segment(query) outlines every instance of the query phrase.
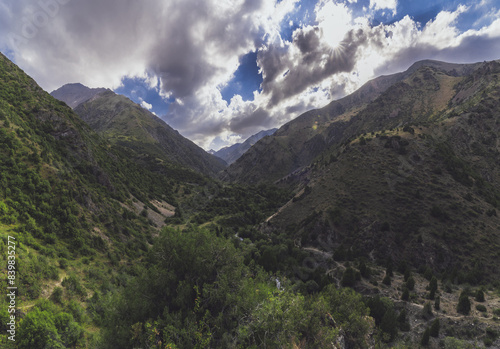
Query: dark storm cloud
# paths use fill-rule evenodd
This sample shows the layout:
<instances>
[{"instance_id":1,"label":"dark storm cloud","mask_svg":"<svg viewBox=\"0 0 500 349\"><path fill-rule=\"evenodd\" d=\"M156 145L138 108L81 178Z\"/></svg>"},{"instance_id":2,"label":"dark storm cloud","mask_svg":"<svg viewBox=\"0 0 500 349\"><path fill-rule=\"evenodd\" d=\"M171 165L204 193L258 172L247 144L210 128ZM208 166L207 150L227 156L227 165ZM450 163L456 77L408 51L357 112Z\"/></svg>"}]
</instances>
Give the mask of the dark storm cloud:
<instances>
[{"instance_id":1,"label":"dark storm cloud","mask_svg":"<svg viewBox=\"0 0 500 349\"><path fill-rule=\"evenodd\" d=\"M292 43L300 53L299 57L290 57L291 48L286 49L272 45L266 50L259 51L258 58L258 63L263 72L263 79L262 88L264 93L271 96L269 107L275 106L283 100L298 94L315 85L327 78L338 73L351 71L356 63L356 55L358 48L366 43L368 38L364 31L360 29L350 30L336 49L330 47L320 42L321 31L316 28L307 28L309 29L296 31ZM279 80L281 74L285 77Z\"/></svg>"},{"instance_id":2,"label":"dark storm cloud","mask_svg":"<svg viewBox=\"0 0 500 349\"><path fill-rule=\"evenodd\" d=\"M0 4L0 29L5 26L4 33L8 27L16 40L11 40L10 46L39 53L45 52L43 59L53 66L70 67L66 73L71 76L75 71L73 64L83 69L98 71L106 66L117 70L123 66L123 74L136 74L140 67L161 79L164 92L182 98L192 94L219 74L229 75L227 57L233 58L245 53L261 41L261 29L252 15L263 6L263 0L246 0L239 6L220 5L217 1L177 0L164 1L154 0L137 1L129 0L41 0L37 2L26 0L20 0L7 5ZM55 62L62 59L66 62L63 66Z\"/></svg>"}]
</instances>

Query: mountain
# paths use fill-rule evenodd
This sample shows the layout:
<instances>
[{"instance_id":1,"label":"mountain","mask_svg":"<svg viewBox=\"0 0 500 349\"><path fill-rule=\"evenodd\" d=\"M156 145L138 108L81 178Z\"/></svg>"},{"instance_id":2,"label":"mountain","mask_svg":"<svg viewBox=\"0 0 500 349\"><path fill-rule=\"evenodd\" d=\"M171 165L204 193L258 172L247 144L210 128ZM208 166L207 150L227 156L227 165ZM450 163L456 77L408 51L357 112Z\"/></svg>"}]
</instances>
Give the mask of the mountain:
<instances>
[{"instance_id":1,"label":"mountain","mask_svg":"<svg viewBox=\"0 0 500 349\"><path fill-rule=\"evenodd\" d=\"M274 182L311 163L312 160L330 146L334 144L338 144L357 134L358 130L351 126L357 120L355 116L367 108L377 98L389 88L398 89L393 86L406 79L422 67L427 67L440 70L452 77L464 76L473 70L479 65L452 64L428 60L415 63L407 71L388 76L382 76L368 82L355 92L320 109L308 111L281 127L273 136L265 138L257 143L231 166L225 170L221 176L224 180L251 183ZM382 123L379 127L386 127Z\"/></svg>"},{"instance_id":2,"label":"mountain","mask_svg":"<svg viewBox=\"0 0 500 349\"><path fill-rule=\"evenodd\" d=\"M319 110L309 112L284 126L273 135L260 141L225 172L235 181L278 180L276 184L295 189L296 196L263 224L262 231L289 234L304 246L311 246L330 253L345 251L385 264L389 256L394 264L407 263L417 269L430 268L452 279L475 283L479 280L499 278L500 274L496 267L500 242L500 147L500 62L495 61L465 66L457 66L433 62L420 62L403 74L374 80L354 94ZM381 86L388 79L393 80L391 85L376 90L372 86ZM371 94L370 99L362 96L367 91Z\"/></svg>"},{"instance_id":3,"label":"mountain","mask_svg":"<svg viewBox=\"0 0 500 349\"><path fill-rule=\"evenodd\" d=\"M214 176L226 166L224 161L207 153L191 141L185 138L153 114L127 98L109 90L105 90L98 93L94 93L92 97L77 105L74 110L91 128L110 142L127 150L134 159L142 159L144 164L159 161L165 166L170 167L179 165L190 168L201 173ZM84 87L75 89L75 85L65 85L53 93L57 95L68 96L82 100L88 96L90 91L94 91ZM76 95L75 91L83 92L82 96Z\"/></svg>"},{"instance_id":4,"label":"mountain","mask_svg":"<svg viewBox=\"0 0 500 349\"><path fill-rule=\"evenodd\" d=\"M174 205L181 196L174 193L173 186L188 182L203 185L207 180L199 174L184 168L179 168L168 177L151 171L131 160L127 153L104 140L64 103L57 100L44 91L28 76L4 56L0 56L0 232L14 234L20 243L36 250L52 259L61 256L65 258L107 254L111 257L120 260L122 256L138 256L144 251L153 234L163 225L166 218L174 215ZM43 275L35 279L27 272L18 279L22 287L21 299L28 300L37 298L40 294ZM27 253L27 249L20 246L19 253ZM29 261L34 255L22 255Z\"/></svg>"},{"instance_id":5,"label":"mountain","mask_svg":"<svg viewBox=\"0 0 500 349\"><path fill-rule=\"evenodd\" d=\"M271 135L277 131L277 129L273 129L269 130L264 130L248 138L245 142L241 143L237 143L233 145L223 148L218 151L212 154L224 160L229 165L236 161L239 158L249 149L257 142L261 139L267 136Z\"/></svg>"},{"instance_id":6,"label":"mountain","mask_svg":"<svg viewBox=\"0 0 500 349\"><path fill-rule=\"evenodd\" d=\"M96 95L103 92L108 91L108 89L102 88L96 88L92 89L85 86L79 83L74 83L72 84L67 84L51 93L52 96L57 99L64 102L73 109L77 107L80 104L90 99Z\"/></svg>"}]
</instances>

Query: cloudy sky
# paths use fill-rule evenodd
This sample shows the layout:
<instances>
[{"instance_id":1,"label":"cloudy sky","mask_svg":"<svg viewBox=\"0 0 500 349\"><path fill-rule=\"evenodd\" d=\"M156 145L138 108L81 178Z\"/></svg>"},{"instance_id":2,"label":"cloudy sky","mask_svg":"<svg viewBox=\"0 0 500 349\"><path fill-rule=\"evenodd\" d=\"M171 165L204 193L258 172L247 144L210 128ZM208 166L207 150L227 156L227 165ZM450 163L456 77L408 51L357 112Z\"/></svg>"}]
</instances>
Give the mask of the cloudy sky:
<instances>
[{"instance_id":1,"label":"cloudy sky","mask_svg":"<svg viewBox=\"0 0 500 349\"><path fill-rule=\"evenodd\" d=\"M244 139L261 130L280 126L305 111L326 105L330 101L351 93L371 78L404 70L417 60L434 59L460 63L500 59L500 0L343 0L36 0L0 0L0 50L29 74L49 92L67 83L80 82L90 87L107 87L125 95L161 117L170 125L206 149L215 149Z\"/></svg>"}]
</instances>

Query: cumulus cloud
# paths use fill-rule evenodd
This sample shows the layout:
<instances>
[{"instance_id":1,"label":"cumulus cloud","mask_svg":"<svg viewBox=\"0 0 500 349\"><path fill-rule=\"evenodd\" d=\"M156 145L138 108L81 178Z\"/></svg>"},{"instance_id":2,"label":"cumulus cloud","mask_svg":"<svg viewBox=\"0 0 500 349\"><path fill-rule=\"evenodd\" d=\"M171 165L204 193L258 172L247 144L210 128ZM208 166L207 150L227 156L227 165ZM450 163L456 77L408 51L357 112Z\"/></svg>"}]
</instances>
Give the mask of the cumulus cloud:
<instances>
[{"instance_id":1,"label":"cumulus cloud","mask_svg":"<svg viewBox=\"0 0 500 349\"><path fill-rule=\"evenodd\" d=\"M454 62L469 62L500 58L500 12L486 0L472 7L460 6L450 11L443 11L427 23L418 23L408 15L393 23L374 26L370 23L374 11L387 10L396 13L397 0L371 0L365 17L357 17L348 7L356 0L341 3L331 0L319 0L311 14L315 20L311 25L300 25L286 41L280 34L281 24L300 23L298 19L289 16L300 6L300 0L146 0L141 2L129 0L39 0L0 1L0 48L6 52L47 90L51 91L68 82L78 81L90 87L117 88L125 77L137 78L173 102L164 118L171 126L207 149L212 144L222 145L241 140L262 129L279 126L309 109L321 107L331 101L353 91L375 76L404 70L416 60L431 58ZM227 103L219 91L232 79L241 57L251 51L257 52L257 63L263 78L261 91L255 91L253 100L246 102L237 94ZM485 20L466 32L457 28L460 16L477 9L479 5L484 7ZM150 110L151 105L142 100L142 106Z\"/></svg>"},{"instance_id":2,"label":"cumulus cloud","mask_svg":"<svg viewBox=\"0 0 500 349\"><path fill-rule=\"evenodd\" d=\"M397 14L396 13L397 5L397 0L370 0L370 8L376 10L382 10L387 9L392 11L393 15Z\"/></svg>"},{"instance_id":3,"label":"cumulus cloud","mask_svg":"<svg viewBox=\"0 0 500 349\"><path fill-rule=\"evenodd\" d=\"M141 103L141 106L146 109L149 110L151 110L153 108L152 104L150 104L143 100Z\"/></svg>"}]
</instances>

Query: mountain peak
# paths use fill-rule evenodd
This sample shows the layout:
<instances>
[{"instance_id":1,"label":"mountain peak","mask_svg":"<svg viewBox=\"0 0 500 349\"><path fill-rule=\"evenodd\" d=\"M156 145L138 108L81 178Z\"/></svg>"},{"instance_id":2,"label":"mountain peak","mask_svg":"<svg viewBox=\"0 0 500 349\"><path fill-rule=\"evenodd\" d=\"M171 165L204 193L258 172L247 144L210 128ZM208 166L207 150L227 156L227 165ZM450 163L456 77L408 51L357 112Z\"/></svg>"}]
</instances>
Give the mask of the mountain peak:
<instances>
[{"instance_id":1,"label":"mountain peak","mask_svg":"<svg viewBox=\"0 0 500 349\"><path fill-rule=\"evenodd\" d=\"M74 110L78 105L87 101L98 94L111 90L104 88L90 88L80 83L69 83L50 93L52 96L57 99L64 102Z\"/></svg>"}]
</instances>

